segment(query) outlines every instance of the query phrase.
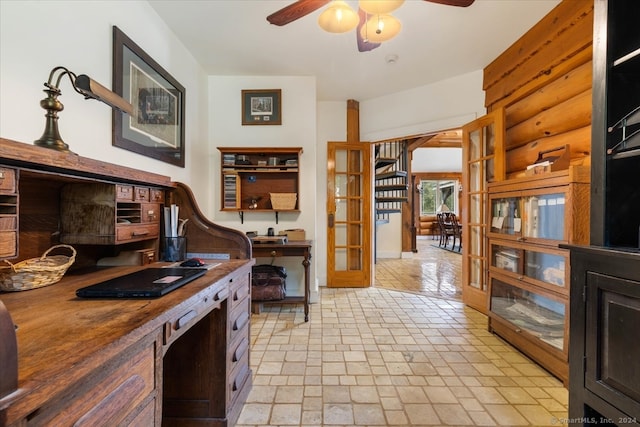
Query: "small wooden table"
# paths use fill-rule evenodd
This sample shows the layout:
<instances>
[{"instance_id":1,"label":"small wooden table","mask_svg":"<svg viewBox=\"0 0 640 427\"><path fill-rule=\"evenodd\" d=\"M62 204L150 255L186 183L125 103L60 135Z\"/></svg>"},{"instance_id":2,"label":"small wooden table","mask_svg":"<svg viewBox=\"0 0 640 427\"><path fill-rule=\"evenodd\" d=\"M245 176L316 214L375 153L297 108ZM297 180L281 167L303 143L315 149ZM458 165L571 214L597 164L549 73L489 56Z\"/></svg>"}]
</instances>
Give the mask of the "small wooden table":
<instances>
[{"instance_id":1,"label":"small wooden table","mask_svg":"<svg viewBox=\"0 0 640 427\"><path fill-rule=\"evenodd\" d=\"M259 243L253 242L252 247L252 252L254 257L272 257L299 256L303 257L302 265L304 266L304 296L288 296L281 300L252 302L253 311L259 313L260 304L304 304L305 322L309 320L310 281L309 267L310 263L312 242L309 240L302 240L298 241L289 241L286 243L270 243L272 242Z\"/></svg>"}]
</instances>

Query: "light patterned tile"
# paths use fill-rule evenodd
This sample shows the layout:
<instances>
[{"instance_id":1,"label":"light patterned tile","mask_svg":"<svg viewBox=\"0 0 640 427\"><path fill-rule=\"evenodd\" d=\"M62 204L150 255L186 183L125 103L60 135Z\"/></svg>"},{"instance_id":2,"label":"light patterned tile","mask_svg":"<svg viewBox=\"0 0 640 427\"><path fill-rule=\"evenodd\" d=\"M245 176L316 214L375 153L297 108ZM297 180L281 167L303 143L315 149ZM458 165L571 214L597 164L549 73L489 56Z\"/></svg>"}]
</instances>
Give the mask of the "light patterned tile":
<instances>
[{"instance_id":1,"label":"light patterned tile","mask_svg":"<svg viewBox=\"0 0 640 427\"><path fill-rule=\"evenodd\" d=\"M299 425L301 421L301 404L275 404L272 409L271 417L270 422L271 425Z\"/></svg>"},{"instance_id":2,"label":"light patterned tile","mask_svg":"<svg viewBox=\"0 0 640 427\"><path fill-rule=\"evenodd\" d=\"M268 425L270 415L272 407L273 406L269 404L247 403L243 406L240 416L239 415L238 424L255 425Z\"/></svg>"},{"instance_id":3,"label":"light patterned tile","mask_svg":"<svg viewBox=\"0 0 640 427\"><path fill-rule=\"evenodd\" d=\"M365 289L320 289L319 302L311 306L310 322L303 322L302 306L269 306L259 315L253 315L251 328L253 387L235 427L282 426L441 426L445 425L510 426L542 426L555 418L566 418L568 393L561 383L501 339L487 331L487 317L461 304L459 292L449 285L438 281L436 273L443 263L458 265L446 273L458 278L447 283L460 283L459 255L437 249L424 253L424 259L381 260L376 266L377 286Z\"/></svg>"},{"instance_id":4,"label":"light patterned tile","mask_svg":"<svg viewBox=\"0 0 640 427\"><path fill-rule=\"evenodd\" d=\"M462 406L458 404L434 404L433 407L436 412L442 423L449 425L465 426L466 425L474 425L474 423Z\"/></svg>"},{"instance_id":5,"label":"light patterned tile","mask_svg":"<svg viewBox=\"0 0 640 427\"><path fill-rule=\"evenodd\" d=\"M354 423L353 408L351 404L343 403L330 403L324 405L323 412L324 425L353 425Z\"/></svg>"}]
</instances>

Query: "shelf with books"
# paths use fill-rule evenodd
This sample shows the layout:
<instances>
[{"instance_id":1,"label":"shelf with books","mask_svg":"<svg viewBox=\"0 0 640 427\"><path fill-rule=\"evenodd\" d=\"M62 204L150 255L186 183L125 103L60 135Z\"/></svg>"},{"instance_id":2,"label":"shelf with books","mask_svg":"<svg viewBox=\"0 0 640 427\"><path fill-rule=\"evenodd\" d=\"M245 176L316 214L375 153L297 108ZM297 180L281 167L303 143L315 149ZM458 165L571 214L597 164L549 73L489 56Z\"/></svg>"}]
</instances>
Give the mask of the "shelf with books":
<instances>
[{"instance_id":1,"label":"shelf with books","mask_svg":"<svg viewBox=\"0 0 640 427\"><path fill-rule=\"evenodd\" d=\"M513 197L502 195L496 198L490 198L492 216L490 232L505 235L512 235L521 240L530 239L539 239L561 241L566 241L565 230L565 213L566 196L564 191L548 194L544 193L544 190L536 190Z\"/></svg>"},{"instance_id":2,"label":"shelf with books","mask_svg":"<svg viewBox=\"0 0 640 427\"><path fill-rule=\"evenodd\" d=\"M588 243L589 207L589 185L588 174L580 172L571 172L571 169L533 177L521 178L489 184L489 204L491 211L489 237L525 241L552 246L564 243Z\"/></svg>"},{"instance_id":3,"label":"shelf with books","mask_svg":"<svg viewBox=\"0 0 640 427\"><path fill-rule=\"evenodd\" d=\"M245 212L275 212L277 222L279 212L299 212L300 180L299 166L302 148L296 147L217 147L220 152L221 193L220 210L238 212L243 222ZM295 200L292 206L287 205L283 207L273 201L275 196L284 194Z\"/></svg>"}]
</instances>

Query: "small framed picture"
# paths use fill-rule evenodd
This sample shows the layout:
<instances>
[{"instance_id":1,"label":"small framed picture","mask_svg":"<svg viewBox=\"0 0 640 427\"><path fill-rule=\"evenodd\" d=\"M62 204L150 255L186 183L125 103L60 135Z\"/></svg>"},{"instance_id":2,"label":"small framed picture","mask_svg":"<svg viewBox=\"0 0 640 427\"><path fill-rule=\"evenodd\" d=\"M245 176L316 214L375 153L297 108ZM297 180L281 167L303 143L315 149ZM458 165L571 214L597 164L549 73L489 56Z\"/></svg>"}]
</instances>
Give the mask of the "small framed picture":
<instances>
[{"instance_id":1,"label":"small framed picture","mask_svg":"<svg viewBox=\"0 0 640 427\"><path fill-rule=\"evenodd\" d=\"M282 125L281 114L281 89L263 89L261 90L242 90L242 125Z\"/></svg>"}]
</instances>

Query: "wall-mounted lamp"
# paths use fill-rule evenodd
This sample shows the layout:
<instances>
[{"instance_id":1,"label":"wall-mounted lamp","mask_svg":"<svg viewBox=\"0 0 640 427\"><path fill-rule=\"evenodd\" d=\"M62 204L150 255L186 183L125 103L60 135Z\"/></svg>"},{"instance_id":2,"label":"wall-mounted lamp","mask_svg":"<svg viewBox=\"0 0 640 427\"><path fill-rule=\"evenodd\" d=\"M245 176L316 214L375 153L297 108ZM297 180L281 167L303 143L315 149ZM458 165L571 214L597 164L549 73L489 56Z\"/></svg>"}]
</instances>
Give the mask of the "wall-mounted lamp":
<instances>
[{"instance_id":1,"label":"wall-mounted lamp","mask_svg":"<svg viewBox=\"0 0 640 427\"><path fill-rule=\"evenodd\" d=\"M44 132L40 139L33 141L35 145L60 151L69 151L69 147L62 139L58 130L58 113L64 109L63 104L57 99L61 92L59 88L62 79L65 75L68 76L75 91L81 94L87 99L96 99L114 108L133 116L133 108L131 104L115 93L96 82L86 75L77 75L63 67L60 66L53 69L50 74L48 82L44 84L46 88L43 92L47 93L47 98L40 101L40 106L46 110L46 122Z\"/></svg>"}]
</instances>

